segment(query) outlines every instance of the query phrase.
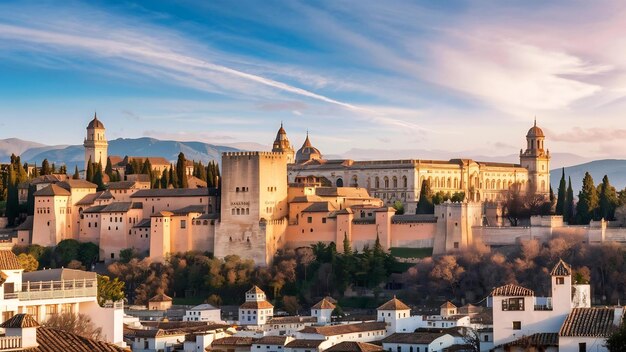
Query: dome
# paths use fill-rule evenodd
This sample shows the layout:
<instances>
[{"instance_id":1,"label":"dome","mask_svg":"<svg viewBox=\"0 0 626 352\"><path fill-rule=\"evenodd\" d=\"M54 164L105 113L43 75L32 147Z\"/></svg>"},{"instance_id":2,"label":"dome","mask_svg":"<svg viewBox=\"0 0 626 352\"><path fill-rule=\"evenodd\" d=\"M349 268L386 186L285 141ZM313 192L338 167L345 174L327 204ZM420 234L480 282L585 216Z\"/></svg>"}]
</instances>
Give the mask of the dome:
<instances>
[{"instance_id":1,"label":"dome","mask_svg":"<svg viewBox=\"0 0 626 352\"><path fill-rule=\"evenodd\" d=\"M94 118L89 124L87 128L88 129L103 129L105 128L102 122L97 118L96 114L94 114Z\"/></svg>"},{"instance_id":2,"label":"dome","mask_svg":"<svg viewBox=\"0 0 626 352\"><path fill-rule=\"evenodd\" d=\"M527 134L527 137L545 137L543 130L536 125L536 119L534 125L534 126L530 128Z\"/></svg>"},{"instance_id":3,"label":"dome","mask_svg":"<svg viewBox=\"0 0 626 352\"><path fill-rule=\"evenodd\" d=\"M303 145L296 153L296 163L303 163L310 160L318 160L322 158L321 152L317 148L313 147L309 139L308 132L307 136Z\"/></svg>"}]
</instances>

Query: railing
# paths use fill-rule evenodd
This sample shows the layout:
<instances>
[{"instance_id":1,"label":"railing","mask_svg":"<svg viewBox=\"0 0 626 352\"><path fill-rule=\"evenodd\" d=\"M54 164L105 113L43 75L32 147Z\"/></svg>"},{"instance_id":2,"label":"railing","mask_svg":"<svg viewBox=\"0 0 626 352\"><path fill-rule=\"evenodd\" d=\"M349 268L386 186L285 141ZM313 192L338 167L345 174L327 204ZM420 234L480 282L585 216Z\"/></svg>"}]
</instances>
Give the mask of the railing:
<instances>
[{"instance_id":1,"label":"railing","mask_svg":"<svg viewBox=\"0 0 626 352\"><path fill-rule=\"evenodd\" d=\"M4 337L0 337L0 350L10 350L23 347L22 346L22 337L20 336L2 336Z\"/></svg>"},{"instance_id":2,"label":"railing","mask_svg":"<svg viewBox=\"0 0 626 352\"><path fill-rule=\"evenodd\" d=\"M97 279L83 279L81 280L42 281L31 282L31 281L22 284L22 290L17 292L9 293L5 293L4 298L9 299L29 300L52 299L65 298L86 297L97 296Z\"/></svg>"},{"instance_id":3,"label":"railing","mask_svg":"<svg viewBox=\"0 0 626 352\"><path fill-rule=\"evenodd\" d=\"M109 301L104 304L104 308L110 308L119 309L123 309L124 307L124 301L120 301L112 302Z\"/></svg>"}]
</instances>

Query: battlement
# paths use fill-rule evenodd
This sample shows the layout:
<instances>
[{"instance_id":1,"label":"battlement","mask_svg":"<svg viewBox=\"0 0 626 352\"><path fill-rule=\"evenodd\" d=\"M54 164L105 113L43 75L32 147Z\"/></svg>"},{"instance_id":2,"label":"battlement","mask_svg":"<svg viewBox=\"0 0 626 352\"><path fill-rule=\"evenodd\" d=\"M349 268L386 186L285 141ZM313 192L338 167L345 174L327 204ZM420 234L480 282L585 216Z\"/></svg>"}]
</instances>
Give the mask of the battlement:
<instances>
[{"instance_id":1,"label":"battlement","mask_svg":"<svg viewBox=\"0 0 626 352\"><path fill-rule=\"evenodd\" d=\"M276 152L254 151L245 151L243 152L224 152L222 153L222 157L229 157L260 156L273 157L282 156L286 154L287 153L281 152Z\"/></svg>"}]
</instances>

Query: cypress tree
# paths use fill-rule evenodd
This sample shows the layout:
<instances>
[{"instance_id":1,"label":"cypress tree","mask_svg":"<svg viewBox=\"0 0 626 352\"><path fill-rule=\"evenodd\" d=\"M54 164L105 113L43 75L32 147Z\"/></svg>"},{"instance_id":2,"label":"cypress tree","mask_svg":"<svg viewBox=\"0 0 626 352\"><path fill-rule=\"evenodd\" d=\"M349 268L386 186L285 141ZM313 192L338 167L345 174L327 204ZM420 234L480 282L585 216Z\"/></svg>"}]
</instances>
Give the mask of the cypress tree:
<instances>
[{"instance_id":1,"label":"cypress tree","mask_svg":"<svg viewBox=\"0 0 626 352\"><path fill-rule=\"evenodd\" d=\"M347 237L347 233L344 233L343 248L343 254L348 256L351 255L352 255L352 251L350 242Z\"/></svg>"},{"instance_id":2,"label":"cypress tree","mask_svg":"<svg viewBox=\"0 0 626 352\"><path fill-rule=\"evenodd\" d=\"M59 168L59 173L65 175L67 174L67 169L66 165L61 165L60 170Z\"/></svg>"},{"instance_id":3,"label":"cypress tree","mask_svg":"<svg viewBox=\"0 0 626 352\"><path fill-rule=\"evenodd\" d=\"M598 194L592 176L586 171L583 181L582 189L579 193L578 200L576 207L576 223L587 225L595 216L598 206L599 199L598 198Z\"/></svg>"},{"instance_id":4,"label":"cypress tree","mask_svg":"<svg viewBox=\"0 0 626 352\"><path fill-rule=\"evenodd\" d=\"M429 180L425 179L422 183L420 192L420 196L418 202L416 212L418 214L434 214L434 207L432 199L432 193Z\"/></svg>"},{"instance_id":5,"label":"cypress tree","mask_svg":"<svg viewBox=\"0 0 626 352\"><path fill-rule=\"evenodd\" d=\"M18 186L16 173L12 163L9 167L8 173L7 188L7 196L6 211L6 215L8 219L8 225L13 227L16 223L16 219L19 214L19 200L18 191L17 184Z\"/></svg>"},{"instance_id":6,"label":"cypress tree","mask_svg":"<svg viewBox=\"0 0 626 352\"><path fill-rule=\"evenodd\" d=\"M99 161L99 163L95 165L95 172L94 176L93 181L97 186L97 191L101 191L105 189L103 179L103 174L102 165Z\"/></svg>"},{"instance_id":7,"label":"cypress tree","mask_svg":"<svg viewBox=\"0 0 626 352\"><path fill-rule=\"evenodd\" d=\"M105 169L104 173L110 177L108 178L112 181L114 178L114 176L112 168L112 163L110 157L107 157Z\"/></svg>"},{"instance_id":8,"label":"cypress tree","mask_svg":"<svg viewBox=\"0 0 626 352\"><path fill-rule=\"evenodd\" d=\"M575 222L574 215L574 195L571 181L571 177L569 177L568 180L568 184L565 201L564 208L564 218L569 224L573 224Z\"/></svg>"},{"instance_id":9,"label":"cypress tree","mask_svg":"<svg viewBox=\"0 0 626 352\"><path fill-rule=\"evenodd\" d=\"M160 180L160 188L165 189L167 189L169 185L169 174L167 168L164 168Z\"/></svg>"},{"instance_id":10,"label":"cypress tree","mask_svg":"<svg viewBox=\"0 0 626 352\"><path fill-rule=\"evenodd\" d=\"M78 171L78 167L79 166L75 165L75 170L72 178L76 180L77 180L80 178L79 169Z\"/></svg>"},{"instance_id":11,"label":"cypress tree","mask_svg":"<svg viewBox=\"0 0 626 352\"><path fill-rule=\"evenodd\" d=\"M39 175L39 170L36 163L35 162L31 177L34 178L38 177Z\"/></svg>"},{"instance_id":12,"label":"cypress tree","mask_svg":"<svg viewBox=\"0 0 626 352\"><path fill-rule=\"evenodd\" d=\"M55 163L52 163L51 170L50 169L51 173L51 174L55 174L57 172Z\"/></svg>"},{"instance_id":13,"label":"cypress tree","mask_svg":"<svg viewBox=\"0 0 626 352\"><path fill-rule=\"evenodd\" d=\"M42 163L41 170L41 175L50 175L51 173L50 167L49 163L47 159L44 159Z\"/></svg>"},{"instance_id":14,"label":"cypress tree","mask_svg":"<svg viewBox=\"0 0 626 352\"><path fill-rule=\"evenodd\" d=\"M177 173L175 169L174 165L170 165L169 178L169 185L170 183L173 187L174 188L179 188Z\"/></svg>"},{"instance_id":15,"label":"cypress tree","mask_svg":"<svg viewBox=\"0 0 626 352\"><path fill-rule=\"evenodd\" d=\"M94 166L91 157L89 157L87 165L86 176L86 178L85 179L90 182L93 182L94 174Z\"/></svg>"},{"instance_id":16,"label":"cypress tree","mask_svg":"<svg viewBox=\"0 0 626 352\"><path fill-rule=\"evenodd\" d=\"M558 189L558 193L556 207L556 214L559 215L563 215L565 210L566 188L566 183L564 171L564 168L562 168L562 177L561 177Z\"/></svg>"},{"instance_id":17,"label":"cypress tree","mask_svg":"<svg viewBox=\"0 0 626 352\"><path fill-rule=\"evenodd\" d=\"M186 160L184 155L181 151L178 156L178 158L176 166L176 171L178 184L178 188L187 188L188 184L186 172Z\"/></svg>"},{"instance_id":18,"label":"cypress tree","mask_svg":"<svg viewBox=\"0 0 626 352\"><path fill-rule=\"evenodd\" d=\"M605 175L602 180L602 182L599 187L599 218L602 218L606 220L614 220L614 214L618 204L618 199L616 191L614 187L610 183L607 175Z\"/></svg>"}]
</instances>

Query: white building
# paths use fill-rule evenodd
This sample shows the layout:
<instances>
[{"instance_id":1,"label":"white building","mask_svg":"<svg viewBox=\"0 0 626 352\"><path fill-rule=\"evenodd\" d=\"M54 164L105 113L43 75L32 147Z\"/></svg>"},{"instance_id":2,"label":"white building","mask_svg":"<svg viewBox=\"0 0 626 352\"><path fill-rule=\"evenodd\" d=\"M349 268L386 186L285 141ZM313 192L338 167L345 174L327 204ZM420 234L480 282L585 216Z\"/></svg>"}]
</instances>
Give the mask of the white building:
<instances>
[{"instance_id":1,"label":"white building","mask_svg":"<svg viewBox=\"0 0 626 352\"><path fill-rule=\"evenodd\" d=\"M183 317L183 321L190 321L213 322L221 322L221 309L215 307L209 304L201 304L190 309L186 311Z\"/></svg>"},{"instance_id":2,"label":"white building","mask_svg":"<svg viewBox=\"0 0 626 352\"><path fill-rule=\"evenodd\" d=\"M324 340L331 345L346 341L369 342L380 340L387 335L387 323L383 322L362 322L360 323L355 323L335 325L317 326L310 326L303 329L296 334L296 339L313 340Z\"/></svg>"},{"instance_id":3,"label":"white building","mask_svg":"<svg viewBox=\"0 0 626 352\"><path fill-rule=\"evenodd\" d=\"M324 297L323 299L312 307L311 308L311 316L316 317L317 319L317 323L321 325L327 324L331 323L332 315L333 310L337 307L334 304Z\"/></svg>"},{"instance_id":4,"label":"white building","mask_svg":"<svg viewBox=\"0 0 626 352\"><path fill-rule=\"evenodd\" d=\"M455 344L455 339L452 335L445 333L419 332L414 332L410 333L395 333L382 340L384 350L391 352L433 352L440 351Z\"/></svg>"},{"instance_id":5,"label":"white building","mask_svg":"<svg viewBox=\"0 0 626 352\"><path fill-rule=\"evenodd\" d=\"M565 352L596 351L600 352L608 350L605 345L608 337L622 324L624 316L624 307L600 307L596 308L574 308L565 321L560 330L558 338L559 344L559 351Z\"/></svg>"},{"instance_id":6,"label":"white building","mask_svg":"<svg viewBox=\"0 0 626 352\"><path fill-rule=\"evenodd\" d=\"M267 302L265 292L255 285L246 294L246 300L239 308L239 325L257 326L261 326L267 323L272 316L273 318L273 305Z\"/></svg>"}]
</instances>

